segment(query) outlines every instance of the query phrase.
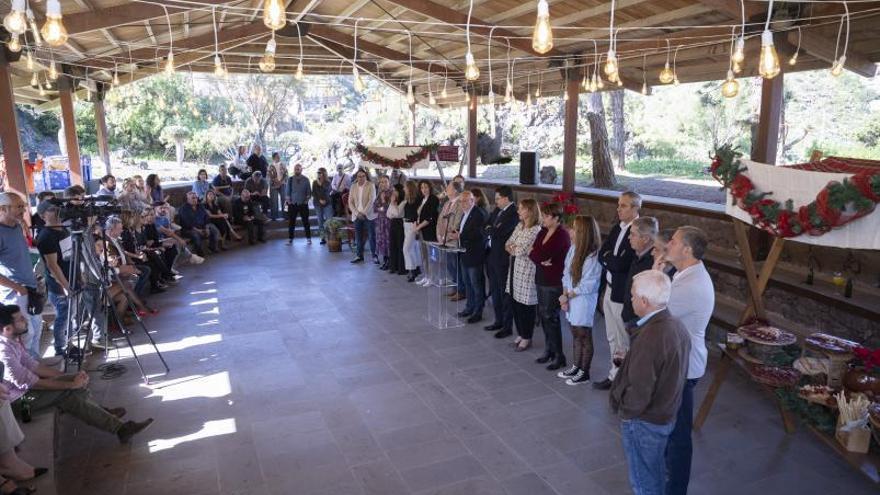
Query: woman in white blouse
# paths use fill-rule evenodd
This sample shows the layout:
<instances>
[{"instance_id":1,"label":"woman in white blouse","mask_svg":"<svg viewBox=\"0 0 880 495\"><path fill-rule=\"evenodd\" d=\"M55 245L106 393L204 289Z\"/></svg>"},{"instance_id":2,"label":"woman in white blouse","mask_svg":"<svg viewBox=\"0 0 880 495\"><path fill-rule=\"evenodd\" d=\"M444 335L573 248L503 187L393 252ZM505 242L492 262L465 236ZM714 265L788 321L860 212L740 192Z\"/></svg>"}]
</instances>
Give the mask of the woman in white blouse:
<instances>
[{"instance_id":1,"label":"woman in white blouse","mask_svg":"<svg viewBox=\"0 0 880 495\"><path fill-rule=\"evenodd\" d=\"M592 328L597 304L602 268L598 260L598 252L601 242L598 224L592 216L579 215L575 218L572 238L573 242L566 256L562 280L563 292L559 299L561 307L565 313L570 325L573 338L573 363L570 368L557 374L558 377L566 379L567 385L579 385L590 381L590 366L593 355Z\"/></svg>"},{"instance_id":2,"label":"woman in white blouse","mask_svg":"<svg viewBox=\"0 0 880 495\"><path fill-rule=\"evenodd\" d=\"M535 264L527 257L541 228L539 221L540 211L536 200L529 198L520 201L517 209L520 221L505 245L506 250L512 256L507 278L506 293L511 298L515 324L518 336L514 343L517 353L530 348L536 315L536 310L538 301L535 280Z\"/></svg>"}]
</instances>

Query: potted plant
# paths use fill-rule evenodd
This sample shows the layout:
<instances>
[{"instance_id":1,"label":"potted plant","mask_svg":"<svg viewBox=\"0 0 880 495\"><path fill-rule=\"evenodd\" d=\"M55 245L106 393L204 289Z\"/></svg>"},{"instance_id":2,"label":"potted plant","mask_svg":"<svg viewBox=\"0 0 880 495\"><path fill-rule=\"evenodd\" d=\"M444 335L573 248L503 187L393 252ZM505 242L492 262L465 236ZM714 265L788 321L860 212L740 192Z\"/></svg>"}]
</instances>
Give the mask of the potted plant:
<instances>
[{"instance_id":1,"label":"potted plant","mask_svg":"<svg viewBox=\"0 0 880 495\"><path fill-rule=\"evenodd\" d=\"M332 217L325 221L324 226L324 230L328 248L330 252L341 252L341 242L340 235L346 225L346 223L344 219L340 217Z\"/></svg>"},{"instance_id":2,"label":"potted plant","mask_svg":"<svg viewBox=\"0 0 880 495\"><path fill-rule=\"evenodd\" d=\"M844 377L844 386L847 390L864 393L875 398L880 398L880 348L872 349L861 346L854 349L853 354L855 357L850 364L851 368L847 372Z\"/></svg>"}]
</instances>

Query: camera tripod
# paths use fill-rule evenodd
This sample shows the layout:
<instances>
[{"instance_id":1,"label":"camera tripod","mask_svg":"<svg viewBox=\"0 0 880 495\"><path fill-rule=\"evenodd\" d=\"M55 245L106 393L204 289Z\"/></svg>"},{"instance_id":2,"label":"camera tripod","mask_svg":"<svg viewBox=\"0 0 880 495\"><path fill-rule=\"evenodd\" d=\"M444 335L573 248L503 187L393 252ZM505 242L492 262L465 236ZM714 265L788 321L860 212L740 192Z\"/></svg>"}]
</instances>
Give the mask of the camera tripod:
<instances>
[{"instance_id":1,"label":"camera tripod","mask_svg":"<svg viewBox=\"0 0 880 495\"><path fill-rule=\"evenodd\" d=\"M77 370L81 369L85 348L91 345L95 327L99 327L98 319L105 317L101 308L110 308L110 313L117 322L122 335L125 339L145 383L150 383L140 358L136 353L132 339L133 331L127 328L110 294L110 288L114 283L122 289L122 294L126 299L127 306L135 316L136 322L134 326L139 327L148 339L165 370L165 374L169 373L170 369L138 312L134 302L125 288L117 270L110 266L107 252L110 241L105 232L101 229L105 250L100 259L94 248L96 240L89 230L88 222L74 219L74 228L70 229L72 245L70 259L70 271L68 278L71 287L65 332L67 343L65 355L65 372L70 365L75 365ZM105 327L102 335L104 347L109 350L109 333Z\"/></svg>"}]
</instances>

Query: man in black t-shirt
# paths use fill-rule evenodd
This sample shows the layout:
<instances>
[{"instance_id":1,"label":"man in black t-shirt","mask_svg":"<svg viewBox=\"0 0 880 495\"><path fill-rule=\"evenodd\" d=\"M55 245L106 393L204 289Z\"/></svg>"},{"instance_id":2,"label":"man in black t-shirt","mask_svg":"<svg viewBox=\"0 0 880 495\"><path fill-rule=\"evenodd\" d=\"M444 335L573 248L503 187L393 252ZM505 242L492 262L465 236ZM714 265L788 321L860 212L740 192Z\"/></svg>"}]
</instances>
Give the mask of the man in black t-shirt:
<instances>
[{"instance_id":1,"label":"man in black t-shirt","mask_svg":"<svg viewBox=\"0 0 880 495\"><path fill-rule=\"evenodd\" d=\"M249 244L253 245L256 241L265 242L264 227L266 222L266 218L261 209L261 206L256 202L252 200L250 191L246 189L242 189L240 196L233 202L234 218L235 223L246 227L248 240Z\"/></svg>"},{"instance_id":2,"label":"man in black t-shirt","mask_svg":"<svg viewBox=\"0 0 880 495\"><path fill-rule=\"evenodd\" d=\"M59 208L48 201L43 201L37 208L38 215L42 217L45 222L46 226L40 230L35 242L46 269L46 280L49 300L55 309L56 315L53 326L54 347L56 356L64 355L67 341L66 336L70 288L70 256L72 248L72 240L67 229L61 225L59 214Z\"/></svg>"}]
</instances>

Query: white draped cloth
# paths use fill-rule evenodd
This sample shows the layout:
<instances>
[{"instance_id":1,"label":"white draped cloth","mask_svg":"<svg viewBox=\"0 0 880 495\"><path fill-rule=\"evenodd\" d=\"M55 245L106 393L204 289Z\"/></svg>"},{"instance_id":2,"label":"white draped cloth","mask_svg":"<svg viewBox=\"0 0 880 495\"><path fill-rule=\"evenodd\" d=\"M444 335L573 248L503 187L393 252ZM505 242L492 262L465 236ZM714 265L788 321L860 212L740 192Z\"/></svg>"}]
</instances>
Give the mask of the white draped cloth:
<instances>
[{"instance_id":1,"label":"white draped cloth","mask_svg":"<svg viewBox=\"0 0 880 495\"><path fill-rule=\"evenodd\" d=\"M748 169L745 173L759 192L773 192L768 197L782 203L791 198L796 209L815 200L818 193L831 181L841 182L853 174L806 171L792 168L770 165L743 159L740 163ZM880 249L880 207L870 214L819 236L805 234L787 239L792 241L821 246L858 249ZM754 223L747 211L732 203L730 191L728 188L726 210L728 214L749 224Z\"/></svg>"}]
</instances>

